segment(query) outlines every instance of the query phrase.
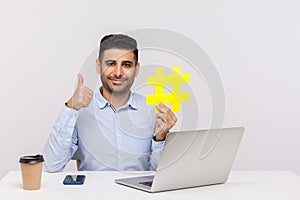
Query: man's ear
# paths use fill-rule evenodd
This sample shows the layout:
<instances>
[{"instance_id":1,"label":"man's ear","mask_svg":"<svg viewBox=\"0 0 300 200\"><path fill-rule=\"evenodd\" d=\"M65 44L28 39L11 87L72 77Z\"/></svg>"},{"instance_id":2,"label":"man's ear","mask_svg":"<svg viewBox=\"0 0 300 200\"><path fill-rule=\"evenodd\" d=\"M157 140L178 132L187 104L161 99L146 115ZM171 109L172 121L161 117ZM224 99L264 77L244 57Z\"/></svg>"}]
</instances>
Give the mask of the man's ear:
<instances>
[{"instance_id":1,"label":"man's ear","mask_svg":"<svg viewBox=\"0 0 300 200\"><path fill-rule=\"evenodd\" d=\"M140 69L140 63L138 62L136 66L135 75L135 77L137 77Z\"/></svg>"},{"instance_id":2,"label":"man's ear","mask_svg":"<svg viewBox=\"0 0 300 200\"><path fill-rule=\"evenodd\" d=\"M101 61L98 59L96 59L96 70L97 74L100 74L101 72Z\"/></svg>"}]
</instances>

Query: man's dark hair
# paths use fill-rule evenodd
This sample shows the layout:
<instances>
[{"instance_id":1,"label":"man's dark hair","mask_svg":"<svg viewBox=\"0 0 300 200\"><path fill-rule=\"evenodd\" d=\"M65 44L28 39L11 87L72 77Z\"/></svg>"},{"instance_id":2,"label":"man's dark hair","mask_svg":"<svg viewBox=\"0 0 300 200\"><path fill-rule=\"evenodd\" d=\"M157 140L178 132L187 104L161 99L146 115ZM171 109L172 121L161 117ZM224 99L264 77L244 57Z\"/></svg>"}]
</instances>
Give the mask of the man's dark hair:
<instances>
[{"instance_id":1,"label":"man's dark hair","mask_svg":"<svg viewBox=\"0 0 300 200\"><path fill-rule=\"evenodd\" d=\"M138 53L137 44L136 40L126 35L120 34L111 34L103 37L100 42L99 59L100 60L102 55L105 50L112 49L119 49L132 50L134 54L136 63L138 62Z\"/></svg>"}]
</instances>

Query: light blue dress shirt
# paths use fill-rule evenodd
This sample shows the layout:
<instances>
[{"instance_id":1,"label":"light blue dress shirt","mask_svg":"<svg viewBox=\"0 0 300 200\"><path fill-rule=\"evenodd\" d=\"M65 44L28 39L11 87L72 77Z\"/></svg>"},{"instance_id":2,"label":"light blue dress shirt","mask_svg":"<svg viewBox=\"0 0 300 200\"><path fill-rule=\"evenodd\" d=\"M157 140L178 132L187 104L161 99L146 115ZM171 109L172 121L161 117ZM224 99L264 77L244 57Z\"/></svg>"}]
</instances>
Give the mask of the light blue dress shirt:
<instances>
[{"instance_id":1,"label":"light blue dress shirt","mask_svg":"<svg viewBox=\"0 0 300 200\"><path fill-rule=\"evenodd\" d=\"M157 166L160 155L164 142L157 142L152 139L155 133L156 117L153 106L146 105L145 97L135 93L131 93L128 102L123 106L117 110L106 100L105 100L99 89L94 95L92 102L88 107L77 110L71 109L65 106L60 114L46 143L43 154L44 158L44 166L47 172L55 172L62 171L67 163L73 158L77 160L78 170L116 170L120 171L135 170L155 170Z\"/></svg>"}]
</instances>

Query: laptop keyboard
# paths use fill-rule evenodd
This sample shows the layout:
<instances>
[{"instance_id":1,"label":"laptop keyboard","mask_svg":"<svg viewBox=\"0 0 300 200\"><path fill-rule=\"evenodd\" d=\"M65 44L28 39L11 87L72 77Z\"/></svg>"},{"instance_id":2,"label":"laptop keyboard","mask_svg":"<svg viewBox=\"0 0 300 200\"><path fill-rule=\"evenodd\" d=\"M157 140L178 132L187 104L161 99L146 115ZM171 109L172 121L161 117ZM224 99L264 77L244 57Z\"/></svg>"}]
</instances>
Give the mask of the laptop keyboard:
<instances>
[{"instance_id":1,"label":"laptop keyboard","mask_svg":"<svg viewBox=\"0 0 300 200\"><path fill-rule=\"evenodd\" d=\"M139 182L139 184L145 185L151 187L153 182L154 181L147 181L145 182Z\"/></svg>"}]
</instances>

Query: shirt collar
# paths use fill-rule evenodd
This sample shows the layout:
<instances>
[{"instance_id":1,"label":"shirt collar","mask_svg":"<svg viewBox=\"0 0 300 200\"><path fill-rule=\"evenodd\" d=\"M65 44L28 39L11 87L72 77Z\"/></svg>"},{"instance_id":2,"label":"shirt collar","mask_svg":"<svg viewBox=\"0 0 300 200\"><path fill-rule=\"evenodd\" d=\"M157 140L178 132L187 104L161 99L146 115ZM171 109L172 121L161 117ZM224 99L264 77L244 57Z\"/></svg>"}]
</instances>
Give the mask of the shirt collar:
<instances>
[{"instance_id":1,"label":"shirt collar","mask_svg":"<svg viewBox=\"0 0 300 200\"><path fill-rule=\"evenodd\" d=\"M110 106L110 102L109 102L103 97L102 92L102 87L100 87L99 91L98 89L95 95L95 100L96 98L95 104L96 104L98 108L103 109L108 106ZM130 95L128 101L121 107L119 109L125 108L129 107L135 110L137 110L139 107L137 101L135 99L135 94L131 92L130 91Z\"/></svg>"}]
</instances>

